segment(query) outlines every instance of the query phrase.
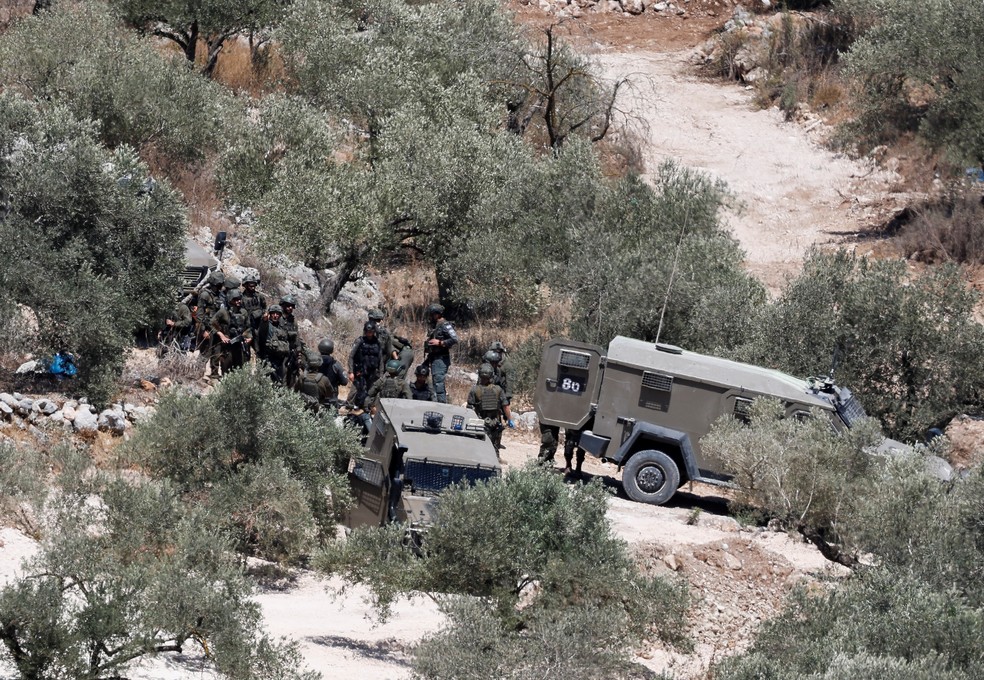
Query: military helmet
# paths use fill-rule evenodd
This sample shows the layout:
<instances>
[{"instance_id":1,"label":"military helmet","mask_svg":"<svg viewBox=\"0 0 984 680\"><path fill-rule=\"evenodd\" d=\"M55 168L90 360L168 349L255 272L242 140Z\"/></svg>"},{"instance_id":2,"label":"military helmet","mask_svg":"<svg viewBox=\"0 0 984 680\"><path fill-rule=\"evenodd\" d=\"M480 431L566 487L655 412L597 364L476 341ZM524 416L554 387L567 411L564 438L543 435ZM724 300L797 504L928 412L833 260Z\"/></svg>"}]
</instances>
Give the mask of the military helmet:
<instances>
[{"instance_id":1,"label":"military helmet","mask_svg":"<svg viewBox=\"0 0 984 680\"><path fill-rule=\"evenodd\" d=\"M238 289L241 284L241 280L237 277L233 275L225 276L224 284L227 289L230 290Z\"/></svg>"},{"instance_id":2,"label":"military helmet","mask_svg":"<svg viewBox=\"0 0 984 680\"><path fill-rule=\"evenodd\" d=\"M271 304L268 308L267 312L270 314L274 313L281 314L284 312L280 304Z\"/></svg>"},{"instance_id":3,"label":"military helmet","mask_svg":"<svg viewBox=\"0 0 984 680\"><path fill-rule=\"evenodd\" d=\"M322 363L321 353L313 348L309 348L304 350L304 357L308 369L316 369L320 367Z\"/></svg>"},{"instance_id":4,"label":"military helmet","mask_svg":"<svg viewBox=\"0 0 984 680\"><path fill-rule=\"evenodd\" d=\"M489 350L484 355L483 360L490 364L496 364L502 361L502 355L497 351Z\"/></svg>"},{"instance_id":5,"label":"military helmet","mask_svg":"<svg viewBox=\"0 0 984 680\"><path fill-rule=\"evenodd\" d=\"M426 312L428 316L436 314L439 315L443 315L445 310L443 306L437 303L431 303L427 308Z\"/></svg>"},{"instance_id":6,"label":"military helmet","mask_svg":"<svg viewBox=\"0 0 984 680\"><path fill-rule=\"evenodd\" d=\"M487 363L483 363L478 370L478 374L480 378L490 378L494 375L494 370L492 366Z\"/></svg>"},{"instance_id":7,"label":"military helmet","mask_svg":"<svg viewBox=\"0 0 984 680\"><path fill-rule=\"evenodd\" d=\"M372 321L366 321L363 328L363 333L372 332L376 333L377 329L377 325Z\"/></svg>"},{"instance_id":8,"label":"military helmet","mask_svg":"<svg viewBox=\"0 0 984 680\"><path fill-rule=\"evenodd\" d=\"M489 350L492 351L496 351L502 353L506 352L506 349L503 344L500 340L496 340L490 343Z\"/></svg>"},{"instance_id":9,"label":"military helmet","mask_svg":"<svg viewBox=\"0 0 984 680\"><path fill-rule=\"evenodd\" d=\"M394 376L398 374L402 365L399 361L394 359L390 359L385 365L385 369L387 373Z\"/></svg>"},{"instance_id":10,"label":"military helmet","mask_svg":"<svg viewBox=\"0 0 984 680\"><path fill-rule=\"evenodd\" d=\"M380 309L376 308L369 310L368 319L375 322L383 321L385 315Z\"/></svg>"},{"instance_id":11,"label":"military helmet","mask_svg":"<svg viewBox=\"0 0 984 680\"><path fill-rule=\"evenodd\" d=\"M427 365L422 364L417 366L414 373L418 376L428 377L430 373L429 368Z\"/></svg>"},{"instance_id":12,"label":"military helmet","mask_svg":"<svg viewBox=\"0 0 984 680\"><path fill-rule=\"evenodd\" d=\"M218 286L222 285L225 281L225 275L220 271L217 270L212 272L209 276L207 281L209 285Z\"/></svg>"},{"instance_id":13,"label":"military helmet","mask_svg":"<svg viewBox=\"0 0 984 680\"><path fill-rule=\"evenodd\" d=\"M294 296L290 295L284 295L280 300L280 306L292 306L296 307L296 300Z\"/></svg>"},{"instance_id":14,"label":"military helmet","mask_svg":"<svg viewBox=\"0 0 984 680\"><path fill-rule=\"evenodd\" d=\"M243 285L250 284L260 284L260 278L258 274L252 273L247 273L243 278L242 283Z\"/></svg>"},{"instance_id":15,"label":"military helmet","mask_svg":"<svg viewBox=\"0 0 984 680\"><path fill-rule=\"evenodd\" d=\"M229 303L235 300L241 300L243 296L241 292L238 288L229 292L227 299Z\"/></svg>"},{"instance_id":16,"label":"military helmet","mask_svg":"<svg viewBox=\"0 0 984 680\"><path fill-rule=\"evenodd\" d=\"M322 339L318 345L318 351L322 354L332 355L334 348L334 342L330 339Z\"/></svg>"}]
</instances>

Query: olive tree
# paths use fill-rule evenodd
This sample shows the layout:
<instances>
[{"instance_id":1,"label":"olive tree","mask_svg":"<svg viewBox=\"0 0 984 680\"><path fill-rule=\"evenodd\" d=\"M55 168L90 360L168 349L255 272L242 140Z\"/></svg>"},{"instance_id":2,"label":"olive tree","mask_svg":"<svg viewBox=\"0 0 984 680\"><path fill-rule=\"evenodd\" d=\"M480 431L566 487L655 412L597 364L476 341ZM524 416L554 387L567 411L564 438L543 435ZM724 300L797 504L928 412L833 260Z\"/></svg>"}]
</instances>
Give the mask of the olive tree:
<instances>
[{"instance_id":1,"label":"olive tree","mask_svg":"<svg viewBox=\"0 0 984 680\"><path fill-rule=\"evenodd\" d=\"M198 651L221 677L245 680L277 678L313 680L315 676L300 669L300 657L295 646L278 642L262 632L260 607L251 599L252 589L230 547L228 536L216 527L212 517L183 503L174 485L146 480L127 482L96 471L75 457L75 464L44 477L46 485L26 497L46 497L45 511L37 513L41 539L37 553L25 561L21 576L0 589L0 654L23 679L67 677L89 680L121 678L138 659ZM7 460L22 460L34 468L52 469L36 460L45 456L35 451L21 451ZM7 478L0 489L2 497L26 492Z\"/></svg>"},{"instance_id":2,"label":"olive tree","mask_svg":"<svg viewBox=\"0 0 984 680\"><path fill-rule=\"evenodd\" d=\"M225 91L159 54L149 40L141 40L125 29L99 3L63 4L22 21L0 37L0 81L7 90L19 92L42 107L65 106L79 118L96 120L99 139L112 149L124 143L140 149L151 146L168 158L180 161L199 160L218 146L226 116L236 109Z\"/></svg>"},{"instance_id":3,"label":"olive tree","mask_svg":"<svg viewBox=\"0 0 984 680\"><path fill-rule=\"evenodd\" d=\"M743 358L803 376L828 374L834 364L837 382L851 387L871 415L877 417L892 436L921 440L928 428L942 426L960 411L980 405L984 396L984 368L977 359L984 348L984 329L972 316L977 295L967 287L957 266L940 266L912 276L903 261L871 260L843 252L829 253L813 252L806 260L802 273L792 281L778 300L765 309L748 344L738 353Z\"/></svg>"},{"instance_id":4,"label":"olive tree","mask_svg":"<svg viewBox=\"0 0 984 680\"><path fill-rule=\"evenodd\" d=\"M623 543L613 535L605 517L606 495L600 485L568 487L559 477L537 468L510 471L503 477L469 488L454 488L442 495L434 524L426 530L420 548L406 541L403 526L355 530L344 544L334 546L314 561L318 569L367 585L383 615L396 597L413 592L430 593L450 618L447 627L417 648L415 666L425 678L467 673L464 677L498 677L508 672L526 678L550 673L550 668L566 668L576 677L610 677L625 669L624 648L652 634L674 642L683 642L685 594L681 586L641 575Z\"/></svg>"},{"instance_id":5,"label":"olive tree","mask_svg":"<svg viewBox=\"0 0 984 680\"><path fill-rule=\"evenodd\" d=\"M8 309L20 304L32 310L37 319L37 350L52 352L66 350L78 355L81 385L96 402L105 402L113 394L134 330L161 316L172 300L178 277L185 219L177 194L164 182L155 182L132 150L124 146L111 153L99 144L95 124L78 120L63 108L41 109L13 93L0 94L0 183L7 191L0 215L0 297Z\"/></svg>"}]
</instances>

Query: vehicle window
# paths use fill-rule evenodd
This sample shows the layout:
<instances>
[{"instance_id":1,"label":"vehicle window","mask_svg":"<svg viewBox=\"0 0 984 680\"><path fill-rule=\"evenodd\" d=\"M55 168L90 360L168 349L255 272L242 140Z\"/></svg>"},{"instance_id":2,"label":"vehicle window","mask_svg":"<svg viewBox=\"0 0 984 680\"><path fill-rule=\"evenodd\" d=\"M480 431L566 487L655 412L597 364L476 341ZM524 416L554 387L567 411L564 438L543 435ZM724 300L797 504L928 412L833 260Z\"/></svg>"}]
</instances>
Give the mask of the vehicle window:
<instances>
[{"instance_id":1,"label":"vehicle window","mask_svg":"<svg viewBox=\"0 0 984 680\"><path fill-rule=\"evenodd\" d=\"M496 473L495 469L455 466L419 461L410 461L405 463L404 472L404 479L408 480L414 493L423 494L438 494L450 485L460 482L464 482L470 485L480 481L494 477Z\"/></svg>"},{"instance_id":2,"label":"vehicle window","mask_svg":"<svg viewBox=\"0 0 984 680\"><path fill-rule=\"evenodd\" d=\"M357 478L377 487L382 487L385 476L382 466L378 462L364 458L355 457L350 464L349 472Z\"/></svg>"},{"instance_id":3,"label":"vehicle window","mask_svg":"<svg viewBox=\"0 0 984 680\"><path fill-rule=\"evenodd\" d=\"M750 422L752 401L751 399L736 397L733 410L734 417L739 420L746 423Z\"/></svg>"}]
</instances>

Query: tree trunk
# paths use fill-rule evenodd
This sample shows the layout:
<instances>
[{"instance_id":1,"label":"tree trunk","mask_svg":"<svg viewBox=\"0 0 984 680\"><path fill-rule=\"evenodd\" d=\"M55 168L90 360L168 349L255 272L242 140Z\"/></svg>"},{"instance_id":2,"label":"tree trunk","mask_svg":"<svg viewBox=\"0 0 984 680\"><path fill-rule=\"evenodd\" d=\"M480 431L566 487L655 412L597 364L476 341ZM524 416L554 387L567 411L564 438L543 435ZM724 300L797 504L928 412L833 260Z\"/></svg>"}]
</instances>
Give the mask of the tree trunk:
<instances>
[{"instance_id":1,"label":"tree trunk","mask_svg":"<svg viewBox=\"0 0 984 680\"><path fill-rule=\"evenodd\" d=\"M334 268L334 276L325 276L323 270L315 269L321 292L321 301L326 315L330 313L332 304L338 297L346 284L356 278L356 273L362 265L362 249L353 249Z\"/></svg>"},{"instance_id":2,"label":"tree trunk","mask_svg":"<svg viewBox=\"0 0 984 680\"><path fill-rule=\"evenodd\" d=\"M454 284L453 279L442 273L439 267L436 270L436 278L438 286L438 293L440 302L445 308L445 316L455 322L473 319L474 315L473 311L465 304L454 301L453 294Z\"/></svg>"}]
</instances>

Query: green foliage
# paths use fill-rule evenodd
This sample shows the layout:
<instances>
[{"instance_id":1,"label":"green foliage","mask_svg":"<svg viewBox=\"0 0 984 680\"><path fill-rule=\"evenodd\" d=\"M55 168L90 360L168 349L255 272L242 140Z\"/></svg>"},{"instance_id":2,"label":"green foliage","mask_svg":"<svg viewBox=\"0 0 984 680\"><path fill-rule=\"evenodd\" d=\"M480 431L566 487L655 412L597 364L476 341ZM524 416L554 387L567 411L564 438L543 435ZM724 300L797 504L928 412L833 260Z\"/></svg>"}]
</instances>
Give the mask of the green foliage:
<instances>
[{"instance_id":1,"label":"green foliage","mask_svg":"<svg viewBox=\"0 0 984 680\"><path fill-rule=\"evenodd\" d=\"M780 616L765 625L749 653L724 662L715 672L715 677L724 680L778 680L797 679L836 680L859 677L965 680L984 674L984 657L979 642L984 634L984 616L979 609L970 608L951 592L934 590L920 581L888 571L874 570L853 578L841 587L825 593L797 592L790 605Z\"/></svg>"},{"instance_id":2,"label":"green foliage","mask_svg":"<svg viewBox=\"0 0 984 680\"><path fill-rule=\"evenodd\" d=\"M235 539L241 551L285 562L297 561L318 543L334 536L336 520L348 505L348 486L344 471L351 453L358 450L357 438L328 417L309 413L296 393L276 388L265 374L245 369L230 373L208 396L200 397L175 390L164 395L153 417L138 427L124 454L147 467L156 475L173 481L190 499L200 500Z\"/></svg>"},{"instance_id":3,"label":"green foliage","mask_svg":"<svg viewBox=\"0 0 984 680\"><path fill-rule=\"evenodd\" d=\"M738 486L737 504L755 509L816 541L822 541L827 545L843 542L855 509L856 497L863 496L873 477L869 471L874 461L864 450L878 443L879 435L876 423L869 421L843 433L834 430L827 414L817 411L808 418L785 417L784 407L778 400L758 399L753 403L749 425L730 417L721 419L701 442L705 455L721 460Z\"/></svg>"},{"instance_id":4,"label":"green foliage","mask_svg":"<svg viewBox=\"0 0 984 680\"><path fill-rule=\"evenodd\" d=\"M833 253L813 252L805 261L803 272L763 314L751 341L738 353L743 360L775 367L795 375L825 375L830 371L832 354L837 351L836 380L855 391L870 415L877 417L892 436L920 440L928 428L942 424L969 405L981 403L984 386L984 366L977 359L984 350L984 328L972 318L976 296L966 285L958 268L948 265L911 277L903 261L871 260L841 252Z\"/></svg>"},{"instance_id":5,"label":"green foliage","mask_svg":"<svg viewBox=\"0 0 984 680\"><path fill-rule=\"evenodd\" d=\"M25 19L0 38L0 83L35 100L41 108L63 105L80 119L91 119L98 123L98 136L111 149L126 143L138 149L151 145L173 159L186 160L201 159L207 151L218 146L223 123L231 100L222 90L160 55L148 41L138 39L125 29L98 3L75 5L59 3L54 9Z\"/></svg>"},{"instance_id":6,"label":"green foliage","mask_svg":"<svg viewBox=\"0 0 984 680\"><path fill-rule=\"evenodd\" d=\"M847 54L850 75L854 78L859 114L852 131L871 144L884 143L908 131L916 131L958 163L984 164L984 126L978 113L984 102L984 17L976 0L949 0L945 2L922 2L918 0L842 0L840 4L862 24L869 27Z\"/></svg>"},{"instance_id":7,"label":"green foliage","mask_svg":"<svg viewBox=\"0 0 984 680\"><path fill-rule=\"evenodd\" d=\"M131 149L124 146L111 153L98 144L94 124L79 121L65 108L39 109L15 94L0 94L0 183L8 192L0 232L0 309L18 303L31 308L37 316L39 349L50 352L66 349L78 355L82 387L95 403L106 403L112 394L135 329L161 317L171 303L178 276L185 223L182 207L174 191L164 183L155 183Z\"/></svg>"},{"instance_id":8,"label":"green foliage","mask_svg":"<svg viewBox=\"0 0 984 680\"><path fill-rule=\"evenodd\" d=\"M223 677L247 680L315 677L298 669L300 658L295 647L275 642L261 631L259 606L250 600L252 590L222 533L207 514L189 508L170 485L151 482L126 483L77 466L58 474L43 520L43 540L37 554L24 564L24 576L0 590L0 634L4 655L22 678L68 677L89 680L117 678L138 658L199 649Z\"/></svg>"},{"instance_id":9,"label":"green foliage","mask_svg":"<svg viewBox=\"0 0 984 680\"><path fill-rule=\"evenodd\" d=\"M746 320L756 305L764 302L764 289L740 269L743 254L731 235L721 225L718 215L729 199L724 186L699 173L668 162L659 168L654 189L635 177L626 178L605 193L593 219L576 225L568 263L558 277L574 296L574 337L604 344L618 334L644 339L677 343L694 350L735 345L746 334ZM661 313L667 288L670 292L664 318Z\"/></svg>"},{"instance_id":10,"label":"green foliage","mask_svg":"<svg viewBox=\"0 0 984 680\"><path fill-rule=\"evenodd\" d=\"M676 642L683 641L685 594L679 586L641 576L621 540L614 537L605 517L606 495L599 485L569 487L557 476L536 468L509 472L502 478L471 488L455 488L442 496L435 523L424 533L422 549L406 544L402 526L354 531L345 543L327 551L315 562L320 569L368 586L383 615L398 595L414 591L450 594L437 599L451 618L448 627L418 649L418 670L426 677L458 676L455 659L475 664L475 677L501 677L504 662L515 663L523 677L545 672L552 660L564 655L564 667L577 668L577 677L603 677L625 661L620 650L651 633ZM594 670L581 664L605 663Z\"/></svg>"}]
</instances>

